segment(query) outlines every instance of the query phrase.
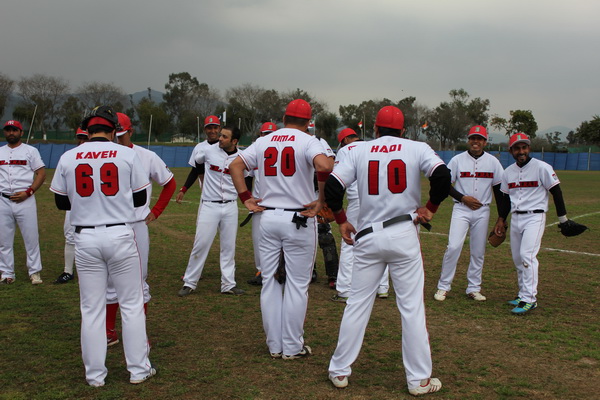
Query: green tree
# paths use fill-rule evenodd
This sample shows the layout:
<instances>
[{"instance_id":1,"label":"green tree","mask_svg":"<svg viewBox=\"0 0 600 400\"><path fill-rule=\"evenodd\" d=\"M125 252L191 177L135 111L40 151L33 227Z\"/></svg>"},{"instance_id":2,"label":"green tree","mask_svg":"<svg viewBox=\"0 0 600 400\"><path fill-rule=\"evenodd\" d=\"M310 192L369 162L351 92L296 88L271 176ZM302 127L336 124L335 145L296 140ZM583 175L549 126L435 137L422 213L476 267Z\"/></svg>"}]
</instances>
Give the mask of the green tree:
<instances>
[{"instance_id":1,"label":"green tree","mask_svg":"<svg viewBox=\"0 0 600 400\"><path fill-rule=\"evenodd\" d=\"M124 110L125 104L127 104L127 97L124 91L119 87L112 83L106 83L94 81L92 82L86 82L78 88L79 97L84 106L85 109L91 109L96 106L101 105L111 105L116 111L121 112Z\"/></svg>"},{"instance_id":2,"label":"green tree","mask_svg":"<svg viewBox=\"0 0 600 400\"><path fill-rule=\"evenodd\" d=\"M60 108L59 112L61 116L61 123L66 126L70 129L75 130L79 127L83 118L85 114L86 108L78 99L76 96L70 95L63 103Z\"/></svg>"},{"instance_id":3,"label":"green tree","mask_svg":"<svg viewBox=\"0 0 600 400\"><path fill-rule=\"evenodd\" d=\"M148 98L144 98L139 101L136 110L138 116L139 116L141 128L143 132L148 133L150 129L150 121L152 121L151 129L152 129L151 135L156 138L168 134L171 128L171 123L170 118L164 106L164 103L158 104Z\"/></svg>"},{"instance_id":4,"label":"green tree","mask_svg":"<svg viewBox=\"0 0 600 400\"><path fill-rule=\"evenodd\" d=\"M550 146L550 151L557 151L559 148L562 141L560 137L561 136L561 132L556 131L554 132L545 134L546 140Z\"/></svg>"},{"instance_id":5,"label":"green tree","mask_svg":"<svg viewBox=\"0 0 600 400\"><path fill-rule=\"evenodd\" d=\"M508 137L515 133L521 132L526 134L531 138L535 138L538 126L532 113L530 110L511 110L509 120L496 115L491 120L491 126L505 130Z\"/></svg>"},{"instance_id":6,"label":"green tree","mask_svg":"<svg viewBox=\"0 0 600 400\"><path fill-rule=\"evenodd\" d=\"M0 72L0 116L4 115L4 111L8 98L12 92L15 82L6 75Z\"/></svg>"},{"instance_id":7,"label":"green tree","mask_svg":"<svg viewBox=\"0 0 600 400\"><path fill-rule=\"evenodd\" d=\"M323 138L331 144L333 143L337 143L337 138L336 133L339 123L338 119L336 114L324 111L319 114L315 121L315 135L319 137Z\"/></svg>"},{"instance_id":8,"label":"green tree","mask_svg":"<svg viewBox=\"0 0 600 400\"><path fill-rule=\"evenodd\" d=\"M591 121L583 121L576 131L576 135L580 143L600 145L600 115L594 115Z\"/></svg>"}]
</instances>

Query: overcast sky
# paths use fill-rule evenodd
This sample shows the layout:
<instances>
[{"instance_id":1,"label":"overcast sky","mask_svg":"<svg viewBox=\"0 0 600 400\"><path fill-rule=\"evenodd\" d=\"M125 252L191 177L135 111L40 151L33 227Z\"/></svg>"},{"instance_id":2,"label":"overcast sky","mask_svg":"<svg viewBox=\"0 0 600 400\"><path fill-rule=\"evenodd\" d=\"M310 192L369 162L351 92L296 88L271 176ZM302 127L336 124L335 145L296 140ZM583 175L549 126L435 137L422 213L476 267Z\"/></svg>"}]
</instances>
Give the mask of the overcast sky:
<instances>
[{"instance_id":1,"label":"overcast sky","mask_svg":"<svg viewBox=\"0 0 600 400\"><path fill-rule=\"evenodd\" d=\"M388 98L395 101L413 95L419 103L432 107L449 99L449 90L463 88L473 97L488 98L491 102L491 112L507 118L513 109L531 109L541 131L557 125L572 128L600 113L600 1L592 0L439 0L435 1L373 0L145 0L3 0L0 13L0 71L15 80L38 73L66 78L73 90L86 81L112 82L130 93L152 88L163 92L170 73L187 72L224 94L226 89L246 83L280 91L302 88L327 104L330 111L337 113L339 105L357 104L364 100Z\"/></svg>"}]
</instances>

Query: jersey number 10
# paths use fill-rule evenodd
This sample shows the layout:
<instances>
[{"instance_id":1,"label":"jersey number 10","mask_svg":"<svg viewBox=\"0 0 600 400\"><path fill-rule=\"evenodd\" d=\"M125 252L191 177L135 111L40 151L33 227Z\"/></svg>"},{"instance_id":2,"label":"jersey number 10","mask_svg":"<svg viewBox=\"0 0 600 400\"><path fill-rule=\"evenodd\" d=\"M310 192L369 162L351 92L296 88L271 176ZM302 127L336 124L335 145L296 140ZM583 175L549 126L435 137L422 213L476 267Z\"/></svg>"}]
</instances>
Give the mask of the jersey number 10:
<instances>
[{"instance_id":1,"label":"jersey number 10","mask_svg":"<svg viewBox=\"0 0 600 400\"><path fill-rule=\"evenodd\" d=\"M394 159L388 163L386 168L387 184L388 188L391 193L403 193L407 186L406 165L404 161L400 159ZM380 160L370 160L368 166L368 195L379 195L379 186L380 164Z\"/></svg>"},{"instance_id":2,"label":"jersey number 10","mask_svg":"<svg viewBox=\"0 0 600 400\"><path fill-rule=\"evenodd\" d=\"M118 167L113 163L105 163L100 168L101 192L106 196L113 196L117 194L119 190L119 184ZM75 170L76 192L82 197L90 197L94 191L93 169L91 165L87 164L79 164Z\"/></svg>"}]
</instances>

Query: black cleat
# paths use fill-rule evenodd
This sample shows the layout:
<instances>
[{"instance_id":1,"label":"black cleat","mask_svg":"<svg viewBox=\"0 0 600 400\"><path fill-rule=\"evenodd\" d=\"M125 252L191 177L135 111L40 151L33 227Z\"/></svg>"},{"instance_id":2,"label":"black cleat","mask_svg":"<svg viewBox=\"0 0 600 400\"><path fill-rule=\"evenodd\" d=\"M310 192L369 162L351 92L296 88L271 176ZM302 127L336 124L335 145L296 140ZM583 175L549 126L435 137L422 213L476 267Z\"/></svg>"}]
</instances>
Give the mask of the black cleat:
<instances>
[{"instance_id":1,"label":"black cleat","mask_svg":"<svg viewBox=\"0 0 600 400\"><path fill-rule=\"evenodd\" d=\"M64 272L53 282L56 284L61 284L68 283L69 281L74 279L74 278L73 274L69 274L69 273Z\"/></svg>"}]
</instances>

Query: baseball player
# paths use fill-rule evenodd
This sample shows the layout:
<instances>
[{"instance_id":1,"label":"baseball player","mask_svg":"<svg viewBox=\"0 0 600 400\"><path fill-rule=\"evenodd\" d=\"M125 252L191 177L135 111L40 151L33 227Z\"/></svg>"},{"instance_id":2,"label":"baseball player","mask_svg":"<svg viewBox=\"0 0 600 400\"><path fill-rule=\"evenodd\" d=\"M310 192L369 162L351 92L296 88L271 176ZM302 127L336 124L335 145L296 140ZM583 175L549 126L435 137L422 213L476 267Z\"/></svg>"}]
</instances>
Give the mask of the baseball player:
<instances>
[{"instance_id":1,"label":"baseball player","mask_svg":"<svg viewBox=\"0 0 600 400\"><path fill-rule=\"evenodd\" d=\"M315 216L323 205L324 183L331 169L331 164L318 141L306 133L312 114L310 105L305 100L295 99L288 104L283 118L284 128L257 140L245 150L230 165L231 175L240 199L252 213L262 213L258 225L260 264L262 271L261 310L267 345L272 358L295 359L306 357L313 353L311 348L304 344L303 330L308 300L308 289L315 257L317 234ZM245 184L243 171L258 168L256 172L260 182L260 199L252 197ZM276 273L282 248L285 257L286 281L282 284L276 279ZM315 193L313 181L316 168L319 184L319 199L315 201Z\"/></svg>"},{"instance_id":2,"label":"baseball player","mask_svg":"<svg viewBox=\"0 0 600 400\"><path fill-rule=\"evenodd\" d=\"M81 329L81 339L82 355L88 384L95 387L103 386L108 372L105 363L107 349L106 324L106 295L109 277L114 285L119 301L122 316L124 350L131 384L142 383L157 373L150 363L143 298L143 283L139 252L131 224L136 222L134 207L142 207L146 202L146 188L151 184L135 151L112 142L115 132L119 128L118 117L110 106L102 106L94 108L80 124L90 134L90 141L64 153L59 160L50 188L55 194L57 208L65 210L71 209L71 222L75 227L75 254L79 283L82 320Z\"/></svg>"},{"instance_id":3,"label":"baseball player","mask_svg":"<svg viewBox=\"0 0 600 400\"><path fill-rule=\"evenodd\" d=\"M558 177L550 165L544 162L530 157L530 141L526 134L516 133L509 138L509 149L516 162L505 169L501 185L501 191L509 196L510 201L504 209L499 212L501 217L494 229L498 235L502 234L508 212L512 211L510 231L510 241L512 256L517 272L519 292L516 298L508 302L513 308L511 312L518 315L524 314L537 307L537 292L539 263L537 257L545 228L546 216L548 209L548 191L552 194L559 222L563 223L567 221L566 210Z\"/></svg>"},{"instance_id":4,"label":"baseball player","mask_svg":"<svg viewBox=\"0 0 600 400\"><path fill-rule=\"evenodd\" d=\"M65 238L64 257L65 264L64 271L54 282L56 284L62 284L67 283L74 278L75 247L74 236L74 228L71 224L70 219L70 210L67 210L65 214L65 219L63 229ZM77 127L76 134L77 146L88 141L89 137L86 131L83 130Z\"/></svg>"},{"instance_id":5,"label":"baseball player","mask_svg":"<svg viewBox=\"0 0 600 400\"><path fill-rule=\"evenodd\" d=\"M343 241L342 241L339 259L339 269L337 277L336 288L338 293L331 297L331 301L345 303L350 293L352 274L353 258L354 260L353 246ZM347 157L348 153L358 146L364 143L353 129L349 128L345 128L338 133L338 140L341 146L336 155L335 165L337 165ZM346 215L348 220L353 226L357 226L357 220L360 207L356 182L346 189L347 205ZM389 269L386 267L381 279L377 293L377 298L387 298L389 295Z\"/></svg>"},{"instance_id":6,"label":"baseball player","mask_svg":"<svg viewBox=\"0 0 600 400\"><path fill-rule=\"evenodd\" d=\"M151 298L149 287L147 282L149 253L149 236L148 225L159 217L167 206L176 188L175 180L171 171L157 154L147 149L133 144L130 139L134 132L130 119L126 114L117 113L119 124L121 128L116 134L119 144L133 149L136 153L149 180L155 182L163 188L154 207L150 209L152 189L151 184L147 189L147 200L144 206L135 209L136 220L132 225L140 255L142 271L144 295L144 311L147 312L147 305ZM110 277L107 294L107 309L106 326L108 347L120 342L115 327L117 312L119 306L117 293Z\"/></svg>"},{"instance_id":7,"label":"baseball player","mask_svg":"<svg viewBox=\"0 0 600 400\"><path fill-rule=\"evenodd\" d=\"M19 225L27 254L27 266L31 283L35 285L43 283L40 274L42 267L39 243L36 200L34 194L42 185L46 177L45 166L37 149L22 142L23 129L21 123L15 120L9 120L4 124L3 131L7 144L0 148L0 270L1 274L0 283L7 284L13 283L15 279L14 257L13 248L15 229L15 223Z\"/></svg>"},{"instance_id":8,"label":"baseball player","mask_svg":"<svg viewBox=\"0 0 600 400\"><path fill-rule=\"evenodd\" d=\"M259 224L258 220L260 217L260 213L255 214L252 215L253 219L252 226L252 236L255 264L257 271L255 276L247 281L250 284L259 286L262 285L262 277L260 265L260 260L258 246L259 236L259 232L258 228ZM246 179L247 188L251 188L252 194L254 198L260 198L259 191L259 183L258 176L254 175L257 170L256 168L248 172ZM270 122L266 122L261 125L259 137L265 136L277 130L276 124Z\"/></svg>"},{"instance_id":9,"label":"baseball player","mask_svg":"<svg viewBox=\"0 0 600 400\"><path fill-rule=\"evenodd\" d=\"M469 132L467 138L469 149L453 157L448 164L454 186L449 191L455 202L453 210L449 233L448 246L443 258L441 275L434 298L439 301L444 301L452 283L456 270L457 263L468 231L470 232L470 261L467 273L468 285L466 289L467 296L476 301L485 301L486 297L481 292L482 274L490 210L489 206L492 200L492 191L498 205L503 198L500 191L503 169L497 158L484 151L487 141L487 132L485 127L477 125L472 127Z\"/></svg>"},{"instance_id":10,"label":"baseball player","mask_svg":"<svg viewBox=\"0 0 600 400\"><path fill-rule=\"evenodd\" d=\"M428 334L426 327L423 290L424 273L418 233L417 223L426 223L431 220L439 205L448 194L450 187L450 173L445 164L427 144L401 138L404 128L404 118L402 112L394 106L385 106L378 112L375 124L376 139L352 149L344 161L338 164L329 178L325 187L327 203L334 212L343 238L348 243L354 243L354 260L351 291L342 319L337 347L329 365L329 378L336 388L347 387L352 364L358 356L375 299L378 286L385 267L389 266L402 321L402 354L410 394L417 395L439 391L442 385L439 379L431 378L432 366ZM342 205L344 190L355 182L357 186L360 208L356 230L347 220ZM425 206L420 206L421 184L421 172L430 179L430 199ZM352 240L351 233L357 233Z\"/></svg>"},{"instance_id":11,"label":"baseball player","mask_svg":"<svg viewBox=\"0 0 600 400\"><path fill-rule=\"evenodd\" d=\"M192 167L185 182L176 197L176 202L180 204L182 201L186 192L194 183L199 177L200 179L199 185L202 186L205 172L204 168L205 168L204 164L197 165L195 161L196 155L206 146L214 145L219 142L219 135L221 131L221 127L219 117L212 115L206 117L204 123L204 132L207 138L206 140L196 145L193 150L188 163Z\"/></svg>"},{"instance_id":12,"label":"baseball player","mask_svg":"<svg viewBox=\"0 0 600 400\"><path fill-rule=\"evenodd\" d=\"M238 213L236 193L229 170L229 165L238 155L237 145L242 132L236 127L229 126L222 129L220 133L218 146L212 146L208 145L200 147L195 155L195 163L198 165L205 164L205 174L197 222L197 228L193 247L184 276L184 284L177 294L181 297L186 296L194 291L201 276L208 253L218 229L220 236L220 250L221 286L221 294L241 295L245 292L236 286L235 275L235 248L238 223Z\"/></svg>"}]
</instances>

